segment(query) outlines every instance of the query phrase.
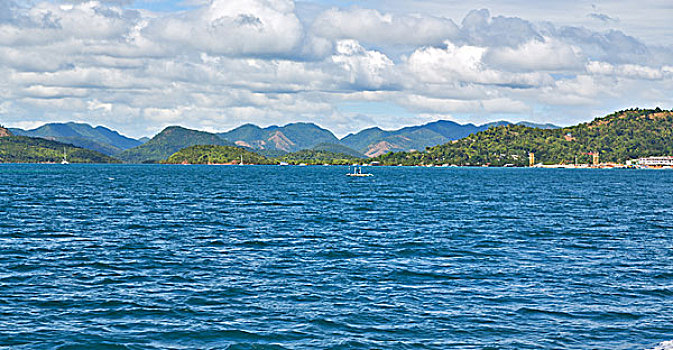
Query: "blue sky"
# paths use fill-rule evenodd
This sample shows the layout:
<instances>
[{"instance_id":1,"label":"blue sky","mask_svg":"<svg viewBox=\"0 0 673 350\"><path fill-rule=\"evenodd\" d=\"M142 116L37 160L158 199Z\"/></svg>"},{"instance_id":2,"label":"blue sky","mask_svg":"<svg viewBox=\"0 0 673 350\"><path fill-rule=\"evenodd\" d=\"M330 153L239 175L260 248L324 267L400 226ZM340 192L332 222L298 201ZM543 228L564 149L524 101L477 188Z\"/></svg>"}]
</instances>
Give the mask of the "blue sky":
<instances>
[{"instance_id":1,"label":"blue sky","mask_svg":"<svg viewBox=\"0 0 673 350\"><path fill-rule=\"evenodd\" d=\"M566 126L629 107L673 107L673 28L670 24L673 3L667 0L624 1L503 1L375 0L355 1L231 0L109 1L0 0L0 124L29 129L51 121L77 121L109 126L133 137L151 135L173 124L213 131L224 131L248 122L263 126L300 121L315 122L341 136L373 125L390 129L444 119L477 124L498 120L548 122Z\"/></svg>"},{"instance_id":2,"label":"blue sky","mask_svg":"<svg viewBox=\"0 0 673 350\"><path fill-rule=\"evenodd\" d=\"M152 11L163 11L167 12L184 10L192 6L187 5L182 1L171 0L161 1L153 1L138 1L132 5L132 7L144 9Z\"/></svg>"}]
</instances>

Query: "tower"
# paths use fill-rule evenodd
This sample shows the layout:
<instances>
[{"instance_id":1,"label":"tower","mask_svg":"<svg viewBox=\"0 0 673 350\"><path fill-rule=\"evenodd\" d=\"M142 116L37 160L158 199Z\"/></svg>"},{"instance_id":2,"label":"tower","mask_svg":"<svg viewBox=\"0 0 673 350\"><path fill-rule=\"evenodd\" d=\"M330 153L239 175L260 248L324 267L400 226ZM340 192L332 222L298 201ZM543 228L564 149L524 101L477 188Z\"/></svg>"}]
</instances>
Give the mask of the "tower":
<instances>
[{"instance_id":1,"label":"tower","mask_svg":"<svg viewBox=\"0 0 673 350\"><path fill-rule=\"evenodd\" d=\"M594 166L598 166L599 164L599 152L597 151L592 153L593 165Z\"/></svg>"}]
</instances>

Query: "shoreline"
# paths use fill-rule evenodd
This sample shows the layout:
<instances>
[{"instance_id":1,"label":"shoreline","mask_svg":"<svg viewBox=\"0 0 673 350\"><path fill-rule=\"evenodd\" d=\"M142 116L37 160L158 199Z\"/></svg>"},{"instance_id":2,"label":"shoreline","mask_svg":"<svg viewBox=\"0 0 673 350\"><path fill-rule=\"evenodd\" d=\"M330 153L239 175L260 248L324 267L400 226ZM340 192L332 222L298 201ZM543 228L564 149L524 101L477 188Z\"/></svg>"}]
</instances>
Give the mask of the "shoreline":
<instances>
[{"instance_id":1,"label":"shoreline","mask_svg":"<svg viewBox=\"0 0 673 350\"><path fill-rule=\"evenodd\" d=\"M534 166L509 166L477 165L381 165L357 164L357 166L371 167L375 168L379 167L392 168L457 168L465 169L488 168L505 168L528 169L605 169L610 170L617 169L640 170L673 170L672 166L629 166L621 164L615 164L609 163L595 166L591 165L580 165L538 164ZM349 167L354 165L310 164L250 164L222 163L193 164L189 163L72 163L65 165L60 163L48 162L24 163L6 163L0 162L0 165L51 165L67 167L69 165L106 165L129 166L147 165L148 166L219 166L231 167L252 166L277 167Z\"/></svg>"}]
</instances>

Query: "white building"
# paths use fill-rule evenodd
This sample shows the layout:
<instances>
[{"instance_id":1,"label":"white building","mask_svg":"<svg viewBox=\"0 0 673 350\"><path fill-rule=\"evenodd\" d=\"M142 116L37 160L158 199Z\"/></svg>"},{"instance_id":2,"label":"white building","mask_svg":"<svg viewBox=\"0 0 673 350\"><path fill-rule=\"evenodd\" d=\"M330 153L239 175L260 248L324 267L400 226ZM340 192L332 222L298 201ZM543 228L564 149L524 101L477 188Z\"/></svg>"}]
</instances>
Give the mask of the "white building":
<instances>
[{"instance_id":1,"label":"white building","mask_svg":"<svg viewBox=\"0 0 673 350\"><path fill-rule=\"evenodd\" d=\"M654 167L663 166L673 166L673 156L656 156L658 157L653 157L639 158L637 162L638 165L647 166L656 166Z\"/></svg>"}]
</instances>

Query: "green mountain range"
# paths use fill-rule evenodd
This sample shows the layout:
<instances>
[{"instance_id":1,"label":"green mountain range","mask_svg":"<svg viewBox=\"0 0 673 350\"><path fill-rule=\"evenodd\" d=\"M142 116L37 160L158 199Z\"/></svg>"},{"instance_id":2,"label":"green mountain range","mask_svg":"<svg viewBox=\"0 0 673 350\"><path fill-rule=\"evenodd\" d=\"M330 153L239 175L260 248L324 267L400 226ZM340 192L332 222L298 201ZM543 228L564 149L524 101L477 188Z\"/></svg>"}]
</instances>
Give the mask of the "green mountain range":
<instances>
[{"instance_id":1,"label":"green mountain range","mask_svg":"<svg viewBox=\"0 0 673 350\"><path fill-rule=\"evenodd\" d=\"M449 121L442 120L418 126L408 127L397 130L387 131L377 127L363 130L357 133L349 135L340 140L330 131L311 123L295 123L286 125L282 127L274 126L263 128L251 124L247 124L227 132L217 134L239 146L259 150L267 156L279 156L286 152L295 152L300 150L311 149L319 145L333 145L332 148L347 147L340 150L331 150L337 153L343 153L355 156L365 155L369 157L374 157L392 151L406 151L438 145L449 141L459 139L494 126L512 123L506 122L498 122L481 125L468 124L464 125ZM550 124L536 124L523 122L522 124L543 128L556 128Z\"/></svg>"},{"instance_id":2,"label":"green mountain range","mask_svg":"<svg viewBox=\"0 0 673 350\"><path fill-rule=\"evenodd\" d=\"M227 132L218 134L223 138L232 142L237 145L254 149L271 150L276 150L286 152L294 152L299 150L311 148L319 144L327 143L338 144L340 140L330 131L322 128L312 123L292 123L281 127L277 126L262 128L251 124L247 124Z\"/></svg>"},{"instance_id":3,"label":"green mountain range","mask_svg":"<svg viewBox=\"0 0 673 350\"><path fill-rule=\"evenodd\" d=\"M473 124L459 124L455 122L444 120L437 121L418 126L406 127L401 129L389 131L383 130L377 127L363 130L355 134L351 134L341 139L341 143L364 154L369 157L375 157L390 152L418 150L423 150L427 147L438 145L454 140L458 140L476 132L483 131L495 126L504 125L511 125L511 123L503 121L490 123L477 126ZM517 124L546 129L557 127L551 124L538 124L523 122Z\"/></svg>"},{"instance_id":4,"label":"green mountain range","mask_svg":"<svg viewBox=\"0 0 673 350\"><path fill-rule=\"evenodd\" d=\"M232 146L233 144L215 134L206 132L188 129L177 126L172 126L166 128L150 140L136 147L123 151L116 156L125 162L134 163L155 163L166 159L181 149L197 145L209 145Z\"/></svg>"},{"instance_id":5,"label":"green mountain range","mask_svg":"<svg viewBox=\"0 0 673 350\"><path fill-rule=\"evenodd\" d=\"M246 153L253 163L278 162L317 164L326 163L340 164L360 159L365 155L369 156L385 152L370 160L377 160L384 164L416 165L420 164L495 165L527 165L529 152L534 152L537 161L549 164L566 163L589 163L592 153L599 152L602 162L623 162L629 159L647 156L673 154L673 112L657 109L650 110L633 109L617 112L591 122L563 128L539 124L498 122L477 126L471 124L463 125L448 121L441 121L390 131L375 128L367 129L339 140L329 131L309 123L297 123L279 127L260 128L253 125L246 125L223 134L216 134L174 126L167 128L145 143L118 153L117 158L129 163L159 162L188 147L199 145L234 146L236 141L240 147L208 149L195 147L189 150L180 161L198 164L205 162L233 162L230 156ZM106 138L105 142L116 142L117 147L126 147L139 141L126 138L113 131L101 127L93 128L85 124L68 123L48 125L29 131L40 137L13 136L11 130L0 128L2 143L2 162L60 162L63 146L74 162L112 162L116 160L102 154L44 138L60 138L66 141L86 139L91 140ZM210 152L205 158L197 154L200 150ZM420 149L422 151L391 151ZM235 141L227 141L222 137L228 137ZM423 145L443 144L429 147Z\"/></svg>"},{"instance_id":6,"label":"green mountain range","mask_svg":"<svg viewBox=\"0 0 673 350\"><path fill-rule=\"evenodd\" d=\"M25 130L17 128L9 129L16 135L49 139L100 152L132 163L149 162L157 162L164 159L178 150L189 146L202 144L225 145L236 145L248 148L266 157L280 157L288 153L309 149L346 154L353 157L375 156L392 151L405 151L425 148L461 138L495 125L510 124L506 122L499 122L476 126L472 124L463 125L448 121L439 121L423 125L388 131L377 128L366 129L356 134L351 134L340 140L330 131L311 123L292 123L281 127L277 126L261 128L250 123L227 132L214 134L181 128L181 132L171 132L169 128L156 135L154 142L147 138L137 140L121 135L117 132L101 126L95 127L81 123L49 123L35 129ZM552 125L537 125L541 127L555 127Z\"/></svg>"},{"instance_id":7,"label":"green mountain range","mask_svg":"<svg viewBox=\"0 0 673 350\"><path fill-rule=\"evenodd\" d=\"M341 140L343 144L363 153L367 156L373 157L393 151L421 150L428 146L433 146L464 137L471 134L489 128L487 127L479 127L472 124L462 125L454 122L442 120L419 126L408 127L397 130L389 131L383 130L377 127L364 130L356 134L352 134L347 136Z\"/></svg>"},{"instance_id":8,"label":"green mountain range","mask_svg":"<svg viewBox=\"0 0 673 350\"><path fill-rule=\"evenodd\" d=\"M67 159L70 163L118 163L118 160L98 152L73 146L71 145L41 138L34 138L23 136L13 136L11 132L4 128L0 127L0 163L61 163L65 152Z\"/></svg>"},{"instance_id":9,"label":"green mountain range","mask_svg":"<svg viewBox=\"0 0 673 350\"><path fill-rule=\"evenodd\" d=\"M69 122L67 123L49 123L35 129L29 130L14 128L9 129L13 134L18 136L37 137L56 141L96 151L108 155L114 155L124 150L141 145L140 141L121 135L117 132L101 126L93 127L89 124Z\"/></svg>"},{"instance_id":10,"label":"green mountain range","mask_svg":"<svg viewBox=\"0 0 673 350\"><path fill-rule=\"evenodd\" d=\"M662 155L673 155L673 112L657 109L651 110L634 109L617 112L590 122L570 127L554 129L546 129L532 128L520 125L505 125L488 129L459 140L429 148L423 152L399 152L382 155L377 158L382 164L392 164L417 165L421 164L492 165L528 165L528 152L534 152L536 161L548 164L557 164L590 163L592 154L597 152L602 162L622 162L639 157Z\"/></svg>"}]
</instances>

